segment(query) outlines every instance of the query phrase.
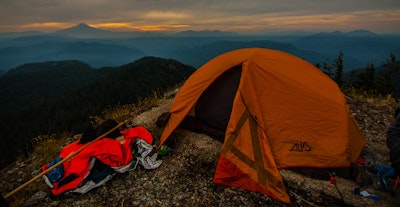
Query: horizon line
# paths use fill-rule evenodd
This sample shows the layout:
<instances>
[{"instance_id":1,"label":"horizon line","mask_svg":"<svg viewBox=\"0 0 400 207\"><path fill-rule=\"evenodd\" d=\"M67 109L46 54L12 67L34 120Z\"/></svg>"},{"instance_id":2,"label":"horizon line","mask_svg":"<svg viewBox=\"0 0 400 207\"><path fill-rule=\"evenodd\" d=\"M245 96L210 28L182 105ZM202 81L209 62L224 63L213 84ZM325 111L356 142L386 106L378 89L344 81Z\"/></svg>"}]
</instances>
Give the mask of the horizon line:
<instances>
[{"instance_id":1,"label":"horizon line","mask_svg":"<svg viewBox=\"0 0 400 207\"><path fill-rule=\"evenodd\" d=\"M376 34L400 34L400 31L393 31L377 32L373 30L367 29L362 29L358 28L347 30L336 29L328 30L324 29L318 30L319 29L311 30L292 29L282 30L277 30L273 28L255 31L246 31L248 32L230 30L216 29L195 29L177 30L159 29L147 27L143 27L129 30L125 29L120 30L116 29L109 29L112 28L119 28L115 26L110 26L110 23L107 24L93 24L81 22L81 23L64 25L63 27L55 26L56 23L49 23L44 26L44 28L53 28L52 30L46 29L29 29L30 27L34 28L34 26L27 26L25 30L18 30L0 31L0 34L11 33L19 33L34 32L38 32L46 34L50 34L80 26L80 25L84 25L90 28L116 33L147 33L170 34L177 34L183 32L191 31L196 32L202 32L206 31L211 32L216 31L224 33L230 33L242 35L264 35L270 33L270 34L299 33L307 34L324 33L329 33L338 32L347 33L357 31L363 31L370 32ZM37 23L35 27L38 27ZM99 27L98 25L103 25Z\"/></svg>"}]
</instances>

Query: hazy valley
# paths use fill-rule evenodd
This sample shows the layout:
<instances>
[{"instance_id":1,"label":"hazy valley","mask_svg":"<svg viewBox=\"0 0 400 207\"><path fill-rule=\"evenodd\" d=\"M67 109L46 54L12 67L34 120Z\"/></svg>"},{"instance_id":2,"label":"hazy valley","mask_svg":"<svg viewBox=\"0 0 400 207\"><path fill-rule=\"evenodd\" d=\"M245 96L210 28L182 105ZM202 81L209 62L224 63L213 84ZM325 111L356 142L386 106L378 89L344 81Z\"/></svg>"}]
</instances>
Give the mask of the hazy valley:
<instances>
[{"instance_id":1,"label":"hazy valley","mask_svg":"<svg viewBox=\"0 0 400 207\"><path fill-rule=\"evenodd\" d=\"M392 54L400 57L400 35L391 34L378 34L363 30L358 30L350 32L314 33L294 33L269 34L252 36L220 31L186 31L174 34L154 32L114 32L93 28L85 24L79 25L52 33L44 33L35 31L16 33L0 33L0 71L7 71L25 63L49 61L78 60L86 63L95 68L107 66L117 66L128 63L145 56L152 56L175 59L185 64L191 65L197 68L217 55L231 50L246 47L260 47L281 50L305 59L313 64L326 62L335 58L342 50L345 58L345 71L349 71L362 68L371 63L378 65Z\"/></svg>"}]
</instances>

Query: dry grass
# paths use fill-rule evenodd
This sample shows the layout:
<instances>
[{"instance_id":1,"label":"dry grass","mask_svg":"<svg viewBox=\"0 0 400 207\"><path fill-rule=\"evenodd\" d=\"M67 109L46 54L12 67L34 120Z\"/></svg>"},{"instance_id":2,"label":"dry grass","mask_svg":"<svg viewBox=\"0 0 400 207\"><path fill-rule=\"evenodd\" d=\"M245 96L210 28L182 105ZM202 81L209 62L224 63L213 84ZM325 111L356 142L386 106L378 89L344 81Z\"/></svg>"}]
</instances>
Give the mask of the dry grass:
<instances>
[{"instance_id":1,"label":"dry grass","mask_svg":"<svg viewBox=\"0 0 400 207\"><path fill-rule=\"evenodd\" d=\"M31 157L33 156L39 158L37 159L42 159L47 160L51 158L56 158L64 145L64 144L68 142L67 139L71 137L69 133L64 133L60 135L41 135L33 139L32 141L34 145L34 149L31 155Z\"/></svg>"},{"instance_id":2,"label":"dry grass","mask_svg":"<svg viewBox=\"0 0 400 207\"><path fill-rule=\"evenodd\" d=\"M351 88L353 89L346 90L344 93L349 96L357 100L367 102L376 106L387 106L391 107L392 111L397 108L400 108L400 100L395 98L392 94L384 95L379 94L372 92L362 91Z\"/></svg>"},{"instance_id":3,"label":"dry grass","mask_svg":"<svg viewBox=\"0 0 400 207\"><path fill-rule=\"evenodd\" d=\"M94 116L90 117L92 121L92 124L98 124L102 122L107 119L112 119L117 121L120 122L127 118L134 116L148 110L152 108L160 105L165 98L166 97L161 97L157 92L153 92L153 95L149 97L143 98L145 99L139 99L137 103L121 105L119 104L112 107L107 108L102 112L101 116Z\"/></svg>"}]
</instances>

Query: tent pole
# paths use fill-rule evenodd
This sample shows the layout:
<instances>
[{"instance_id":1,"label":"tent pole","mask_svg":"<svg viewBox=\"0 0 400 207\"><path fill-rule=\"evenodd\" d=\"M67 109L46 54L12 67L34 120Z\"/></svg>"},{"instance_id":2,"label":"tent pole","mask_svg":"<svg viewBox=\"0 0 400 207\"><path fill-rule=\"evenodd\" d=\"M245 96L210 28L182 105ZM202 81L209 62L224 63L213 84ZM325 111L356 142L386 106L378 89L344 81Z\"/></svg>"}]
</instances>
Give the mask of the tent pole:
<instances>
[{"instance_id":1,"label":"tent pole","mask_svg":"<svg viewBox=\"0 0 400 207\"><path fill-rule=\"evenodd\" d=\"M124 120L124 121L120 123L116 126L98 137L85 145L76 151L71 153L66 157L62 160L50 167L46 170L36 176L30 180L21 185L9 193L4 196L4 198L7 198L14 194L25 187L30 184L44 175L48 173L54 169L59 166L66 161L70 159L89 146L98 140L99 140L102 138L103 138L123 125L128 122L128 120Z\"/></svg>"}]
</instances>

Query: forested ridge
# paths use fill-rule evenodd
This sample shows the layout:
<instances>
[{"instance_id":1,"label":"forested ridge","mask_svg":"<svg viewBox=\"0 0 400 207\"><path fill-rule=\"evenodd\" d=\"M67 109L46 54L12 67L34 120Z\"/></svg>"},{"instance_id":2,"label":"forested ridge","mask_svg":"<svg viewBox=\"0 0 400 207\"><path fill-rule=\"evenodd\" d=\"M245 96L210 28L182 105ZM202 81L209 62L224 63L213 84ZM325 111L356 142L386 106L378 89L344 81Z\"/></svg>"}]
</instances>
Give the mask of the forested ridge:
<instances>
[{"instance_id":1,"label":"forested ridge","mask_svg":"<svg viewBox=\"0 0 400 207\"><path fill-rule=\"evenodd\" d=\"M0 167L3 167L16 159L17 155L27 154L32 148L31 140L39 135L68 132L73 133L82 132L89 122L89 117L100 115L105 108L117 105L131 104L156 93L160 93L183 82L195 69L191 66L185 65L175 60L152 57L144 57L134 62L117 67L107 67L95 69L84 63L77 61L65 61L25 64L1 76L0 124L2 131L0 155Z\"/></svg>"},{"instance_id":2,"label":"forested ridge","mask_svg":"<svg viewBox=\"0 0 400 207\"><path fill-rule=\"evenodd\" d=\"M99 69L97 70L82 62L73 60L69 60L67 61L56 61L24 64L11 70L0 77L0 114L7 113L14 113L17 111L42 104L47 101L53 100L58 98L81 87L91 81L108 73L109 69Z\"/></svg>"}]
</instances>

